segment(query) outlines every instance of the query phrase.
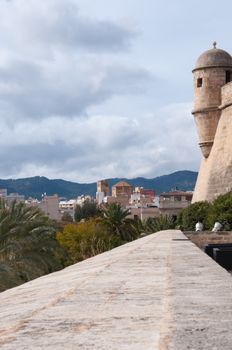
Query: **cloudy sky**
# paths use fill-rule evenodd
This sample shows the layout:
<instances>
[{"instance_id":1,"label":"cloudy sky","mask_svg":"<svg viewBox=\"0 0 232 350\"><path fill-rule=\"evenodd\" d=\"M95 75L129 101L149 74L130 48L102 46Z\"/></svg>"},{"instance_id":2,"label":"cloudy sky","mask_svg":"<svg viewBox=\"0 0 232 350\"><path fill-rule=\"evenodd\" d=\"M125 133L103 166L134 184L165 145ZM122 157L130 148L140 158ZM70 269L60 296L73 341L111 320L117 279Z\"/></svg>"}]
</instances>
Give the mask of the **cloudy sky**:
<instances>
[{"instance_id":1,"label":"cloudy sky","mask_svg":"<svg viewBox=\"0 0 232 350\"><path fill-rule=\"evenodd\" d=\"M193 93L191 71L199 54L211 47L214 40L218 41L218 46L232 53L231 33L232 29L231 15L232 5L231 0L220 0L220 8L218 2L209 0L69 0L0 0L0 178L15 178L39 175L51 178L60 178L80 182L89 182L108 177L154 177L183 169L198 170L200 155L194 123L191 113Z\"/></svg>"}]
</instances>

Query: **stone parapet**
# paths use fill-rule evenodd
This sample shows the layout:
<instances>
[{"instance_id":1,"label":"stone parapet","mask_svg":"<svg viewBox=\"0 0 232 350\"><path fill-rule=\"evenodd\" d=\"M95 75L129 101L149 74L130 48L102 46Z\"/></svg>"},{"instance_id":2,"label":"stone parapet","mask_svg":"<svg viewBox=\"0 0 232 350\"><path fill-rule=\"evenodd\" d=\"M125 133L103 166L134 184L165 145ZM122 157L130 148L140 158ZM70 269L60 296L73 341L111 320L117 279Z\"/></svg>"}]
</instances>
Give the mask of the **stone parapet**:
<instances>
[{"instance_id":1,"label":"stone parapet","mask_svg":"<svg viewBox=\"0 0 232 350\"><path fill-rule=\"evenodd\" d=\"M218 232L206 231L199 232L193 231L188 231L183 233L195 244L201 249L203 250L207 244L219 244L232 243L232 232L228 231L222 231Z\"/></svg>"},{"instance_id":2,"label":"stone parapet","mask_svg":"<svg viewBox=\"0 0 232 350\"><path fill-rule=\"evenodd\" d=\"M0 350L37 350L70 350L74 349L93 350L184 350L188 349L203 350L219 349L230 350L232 341L232 283L231 276L198 248L179 231L171 230L153 234L67 268L63 270L40 278L0 294Z\"/></svg>"}]
</instances>

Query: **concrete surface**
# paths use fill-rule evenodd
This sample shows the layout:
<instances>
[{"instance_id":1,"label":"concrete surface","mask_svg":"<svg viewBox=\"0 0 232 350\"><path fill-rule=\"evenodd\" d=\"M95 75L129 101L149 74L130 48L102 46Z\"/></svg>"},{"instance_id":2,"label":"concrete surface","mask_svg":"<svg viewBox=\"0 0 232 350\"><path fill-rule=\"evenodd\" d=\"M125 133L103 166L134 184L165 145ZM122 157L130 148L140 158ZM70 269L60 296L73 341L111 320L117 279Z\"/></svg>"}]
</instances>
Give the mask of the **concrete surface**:
<instances>
[{"instance_id":1,"label":"concrete surface","mask_svg":"<svg viewBox=\"0 0 232 350\"><path fill-rule=\"evenodd\" d=\"M55 273L40 278L0 294L0 349L5 350L39 349L72 350L81 349L122 350L126 349L137 350L182 350L215 349L232 350L232 285L231 276L198 248L179 231L163 231L138 240Z\"/></svg>"}]
</instances>

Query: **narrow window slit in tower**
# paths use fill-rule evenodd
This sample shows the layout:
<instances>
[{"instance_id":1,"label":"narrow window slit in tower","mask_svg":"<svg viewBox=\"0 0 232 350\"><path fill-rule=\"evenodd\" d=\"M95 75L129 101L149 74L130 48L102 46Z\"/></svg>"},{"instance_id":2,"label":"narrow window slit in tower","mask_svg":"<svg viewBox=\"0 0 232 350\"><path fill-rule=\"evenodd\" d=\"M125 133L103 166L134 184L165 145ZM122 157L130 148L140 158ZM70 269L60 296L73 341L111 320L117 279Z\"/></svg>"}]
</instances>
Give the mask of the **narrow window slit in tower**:
<instances>
[{"instance_id":1,"label":"narrow window slit in tower","mask_svg":"<svg viewBox=\"0 0 232 350\"><path fill-rule=\"evenodd\" d=\"M226 74L226 83L232 82L231 81L231 71L228 71L227 69Z\"/></svg>"},{"instance_id":2,"label":"narrow window slit in tower","mask_svg":"<svg viewBox=\"0 0 232 350\"><path fill-rule=\"evenodd\" d=\"M202 87L203 81L203 79L202 78L198 78L197 81L197 85L198 89L200 87Z\"/></svg>"}]
</instances>

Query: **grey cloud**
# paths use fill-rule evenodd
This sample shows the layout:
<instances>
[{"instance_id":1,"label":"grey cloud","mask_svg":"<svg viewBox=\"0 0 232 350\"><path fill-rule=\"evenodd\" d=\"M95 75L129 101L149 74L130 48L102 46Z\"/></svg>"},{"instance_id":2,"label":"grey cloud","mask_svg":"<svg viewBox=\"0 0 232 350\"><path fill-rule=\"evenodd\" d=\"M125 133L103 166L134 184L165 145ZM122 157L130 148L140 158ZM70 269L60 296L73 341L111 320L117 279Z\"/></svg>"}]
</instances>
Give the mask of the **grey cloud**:
<instances>
[{"instance_id":1,"label":"grey cloud","mask_svg":"<svg viewBox=\"0 0 232 350\"><path fill-rule=\"evenodd\" d=\"M13 120L48 118L54 116L73 117L79 115L86 115L89 108L103 103L115 96L142 94L147 90L153 80L152 74L147 70L135 65L130 66L124 63L120 52L126 50L136 35L135 30L119 22L83 17L80 13L76 0L49 0L45 2L34 0L15 0L8 3L0 1L0 114L2 119ZM105 54L107 52L115 55Z\"/></svg>"},{"instance_id":2,"label":"grey cloud","mask_svg":"<svg viewBox=\"0 0 232 350\"><path fill-rule=\"evenodd\" d=\"M47 29L46 25L41 27L42 34L50 44L57 45L68 46L73 50L77 50L80 48L90 51L98 52L99 51L111 51L115 52L129 49L131 42L136 36L136 32L124 27L119 24L107 21L99 20L91 20L87 18L84 18L73 12L60 17Z\"/></svg>"},{"instance_id":3,"label":"grey cloud","mask_svg":"<svg viewBox=\"0 0 232 350\"><path fill-rule=\"evenodd\" d=\"M190 104L180 104L161 109L156 114L142 117L125 118L114 116L93 116L88 118L68 120L64 124L62 118L27 123L27 131L20 123L12 129L6 127L3 131L0 141L0 173L16 177L40 174L55 178L61 177L76 181L94 181L101 177L125 176L130 177L142 176L153 177L180 169L197 169L199 162L200 153L197 146L197 140L193 121L190 117ZM5 141L11 137L8 143ZM6 159L4 153L8 155ZM52 125L56 126L53 130Z\"/></svg>"},{"instance_id":4,"label":"grey cloud","mask_svg":"<svg viewBox=\"0 0 232 350\"><path fill-rule=\"evenodd\" d=\"M107 74L104 79L104 85L113 93L124 94L128 94L128 92L134 94L140 94L145 92L143 91L148 89L155 80L151 73L147 70L139 68L135 69L118 65L120 66L110 67L109 66Z\"/></svg>"},{"instance_id":5,"label":"grey cloud","mask_svg":"<svg viewBox=\"0 0 232 350\"><path fill-rule=\"evenodd\" d=\"M84 68L81 64L81 60L73 61L73 65L69 66L67 62L61 66L59 63L50 66L23 61L13 61L6 67L0 69L0 110L2 117L7 110L7 118L15 119L24 118L47 117L58 115L66 117L73 116L85 113L86 109L91 106L102 103L108 99L115 95L126 95L141 93L152 83L152 75L146 70L139 68L131 68L118 65L102 64L88 57L88 62Z\"/></svg>"},{"instance_id":6,"label":"grey cloud","mask_svg":"<svg viewBox=\"0 0 232 350\"><path fill-rule=\"evenodd\" d=\"M120 21L113 21L84 17L75 4L80 2L73 0L16 0L9 2L0 2L0 114L1 118L0 139L0 177L21 177L37 175L44 175L54 178L61 177L76 181L93 181L101 177L125 176L129 177L142 176L152 177L183 168L197 168L200 155L197 145L195 130L190 114L190 105L180 104L158 109L157 104L161 105L177 99L177 86L174 82L177 69L178 73L177 82L181 81L180 64L174 52L183 52L173 48L174 42L169 45L163 41L162 51L157 40L157 34L163 33L162 28L150 27L146 35L137 41L133 56L127 53L137 34L133 27L122 25ZM140 66L141 62L157 71L157 76ZM163 55L164 45L167 51L166 58L161 62ZM185 97L181 97L177 100L184 101ZM153 23L151 15L148 23ZM146 15L143 19L147 25ZM170 60L170 52L174 53ZM153 113L148 115L144 111ZM109 108L105 110L108 102ZM102 113L98 115L100 109Z\"/></svg>"},{"instance_id":7,"label":"grey cloud","mask_svg":"<svg viewBox=\"0 0 232 350\"><path fill-rule=\"evenodd\" d=\"M36 0L16 0L11 2L6 6L2 3L2 9L5 13L0 14L0 18L2 17L0 38L6 33L8 38L17 43L23 39L24 43L29 42L31 46L57 46L64 49L70 49L76 51L80 49L91 51L113 52L127 50L130 46L131 42L138 33L133 29L121 23L107 20L103 20L84 17L80 14L77 2L73 0L52 0L46 1L46 5ZM7 15L11 21L4 20ZM24 48L22 44L21 50ZM14 21L12 26L12 20Z\"/></svg>"}]
</instances>

